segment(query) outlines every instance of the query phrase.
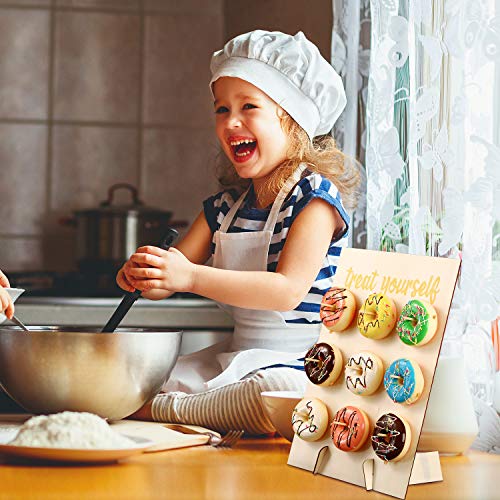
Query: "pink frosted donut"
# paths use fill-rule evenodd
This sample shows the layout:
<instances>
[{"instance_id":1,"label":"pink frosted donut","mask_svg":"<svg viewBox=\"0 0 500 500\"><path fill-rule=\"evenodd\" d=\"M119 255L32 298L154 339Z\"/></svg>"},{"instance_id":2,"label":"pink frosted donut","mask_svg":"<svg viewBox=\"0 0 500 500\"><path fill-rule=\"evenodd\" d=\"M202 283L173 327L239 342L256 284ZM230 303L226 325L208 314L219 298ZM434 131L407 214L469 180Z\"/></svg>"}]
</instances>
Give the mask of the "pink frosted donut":
<instances>
[{"instance_id":1,"label":"pink frosted donut","mask_svg":"<svg viewBox=\"0 0 500 500\"><path fill-rule=\"evenodd\" d=\"M351 292L345 288L333 287L328 290L323 297L320 308L320 317L324 325L330 330L338 332L345 330L350 324L355 316L357 307L355 298Z\"/></svg>"},{"instance_id":2,"label":"pink frosted donut","mask_svg":"<svg viewBox=\"0 0 500 500\"><path fill-rule=\"evenodd\" d=\"M346 406L337 411L333 419L331 426L331 437L334 444L338 449L348 452L352 451L356 451L361 448L366 441L370 433L370 422L366 413L362 410L353 406Z\"/></svg>"}]
</instances>

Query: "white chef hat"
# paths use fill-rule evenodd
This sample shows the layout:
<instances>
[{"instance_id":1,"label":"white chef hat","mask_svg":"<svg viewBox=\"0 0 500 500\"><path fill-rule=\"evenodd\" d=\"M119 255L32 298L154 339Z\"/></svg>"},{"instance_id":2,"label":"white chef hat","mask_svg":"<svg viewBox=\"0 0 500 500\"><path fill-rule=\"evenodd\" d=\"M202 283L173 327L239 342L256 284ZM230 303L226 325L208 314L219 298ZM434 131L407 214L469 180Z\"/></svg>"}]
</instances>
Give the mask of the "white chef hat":
<instances>
[{"instance_id":1,"label":"white chef hat","mask_svg":"<svg viewBox=\"0 0 500 500\"><path fill-rule=\"evenodd\" d=\"M254 85L264 92L286 111L306 132L310 138L330 132L335 122L346 106L346 96L341 78L334 69L321 55L317 47L300 32L293 36L279 32L256 30L236 37L226 43L223 49L213 54L210 67L212 74L210 88L213 94L213 84L218 78L226 76L240 78Z\"/></svg>"}]
</instances>

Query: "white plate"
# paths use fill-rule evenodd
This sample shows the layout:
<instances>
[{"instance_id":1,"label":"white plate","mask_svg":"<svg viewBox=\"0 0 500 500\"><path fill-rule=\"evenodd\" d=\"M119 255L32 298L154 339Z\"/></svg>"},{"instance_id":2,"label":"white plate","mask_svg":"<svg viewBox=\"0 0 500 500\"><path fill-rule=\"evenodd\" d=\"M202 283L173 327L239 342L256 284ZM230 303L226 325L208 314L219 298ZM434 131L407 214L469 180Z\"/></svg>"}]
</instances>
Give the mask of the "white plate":
<instances>
[{"instance_id":1,"label":"white plate","mask_svg":"<svg viewBox=\"0 0 500 500\"><path fill-rule=\"evenodd\" d=\"M154 445L153 441L133 436L125 436L138 444L128 448L106 449L72 449L52 448L42 447L44 448L0 444L0 454L31 459L49 461L79 463L108 463L117 461L141 453L145 450Z\"/></svg>"}]
</instances>

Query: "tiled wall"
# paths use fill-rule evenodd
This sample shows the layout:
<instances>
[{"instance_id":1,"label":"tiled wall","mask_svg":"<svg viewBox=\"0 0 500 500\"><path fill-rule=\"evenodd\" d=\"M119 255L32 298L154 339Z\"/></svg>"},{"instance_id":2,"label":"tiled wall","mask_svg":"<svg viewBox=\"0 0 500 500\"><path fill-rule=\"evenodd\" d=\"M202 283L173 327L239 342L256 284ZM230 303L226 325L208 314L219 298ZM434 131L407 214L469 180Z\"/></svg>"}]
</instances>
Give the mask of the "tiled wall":
<instances>
[{"instance_id":1,"label":"tiled wall","mask_svg":"<svg viewBox=\"0 0 500 500\"><path fill-rule=\"evenodd\" d=\"M129 182L137 186L145 203L174 211L174 218L192 220L201 208L201 201L216 189L213 164L217 148L212 125L213 116L208 86L210 54L222 45L224 37L223 0L0 0L0 270L67 270L75 267L75 230L61 226L58 220L77 209L96 205L106 197L107 188L115 182Z\"/></svg>"},{"instance_id":2,"label":"tiled wall","mask_svg":"<svg viewBox=\"0 0 500 500\"><path fill-rule=\"evenodd\" d=\"M218 148L213 132L213 115L208 88L210 55L227 40L237 34L254 29L280 30L291 33L301 30L317 44L325 57L329 55L332 18L331 0L182 0L0 0L0 269L7 271L44 270L67 270L75 268L75 229L60 226L59 219L77 209L95 206L106 197L107 188L115 182L129 182L139 187L140 194L146 204L174 211L174 218L192 220L201 208L201 201L217 188L213 165Z\"/></svg>"}]
</instances>

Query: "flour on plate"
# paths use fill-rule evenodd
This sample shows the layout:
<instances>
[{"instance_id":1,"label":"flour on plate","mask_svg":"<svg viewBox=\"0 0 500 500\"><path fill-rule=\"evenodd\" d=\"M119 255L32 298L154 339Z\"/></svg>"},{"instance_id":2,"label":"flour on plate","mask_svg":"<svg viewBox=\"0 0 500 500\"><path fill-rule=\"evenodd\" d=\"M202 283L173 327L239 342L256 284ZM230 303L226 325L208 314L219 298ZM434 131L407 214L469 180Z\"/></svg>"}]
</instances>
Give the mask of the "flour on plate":
<instances>
[{"instance_id":1,"label":"flour on plate","mask_svg":"<svg viewBox=\"0 0 500 500\"><path fill-rule=\"evenodd\" d=\"M136 446L134 441L112 430L105 420L94 414L83 412L72 412L67 411L60 413L32 417L21 426L17 435L8 445L71 449L105 449L128 448Z\"/></svg>"}]
</instances>

